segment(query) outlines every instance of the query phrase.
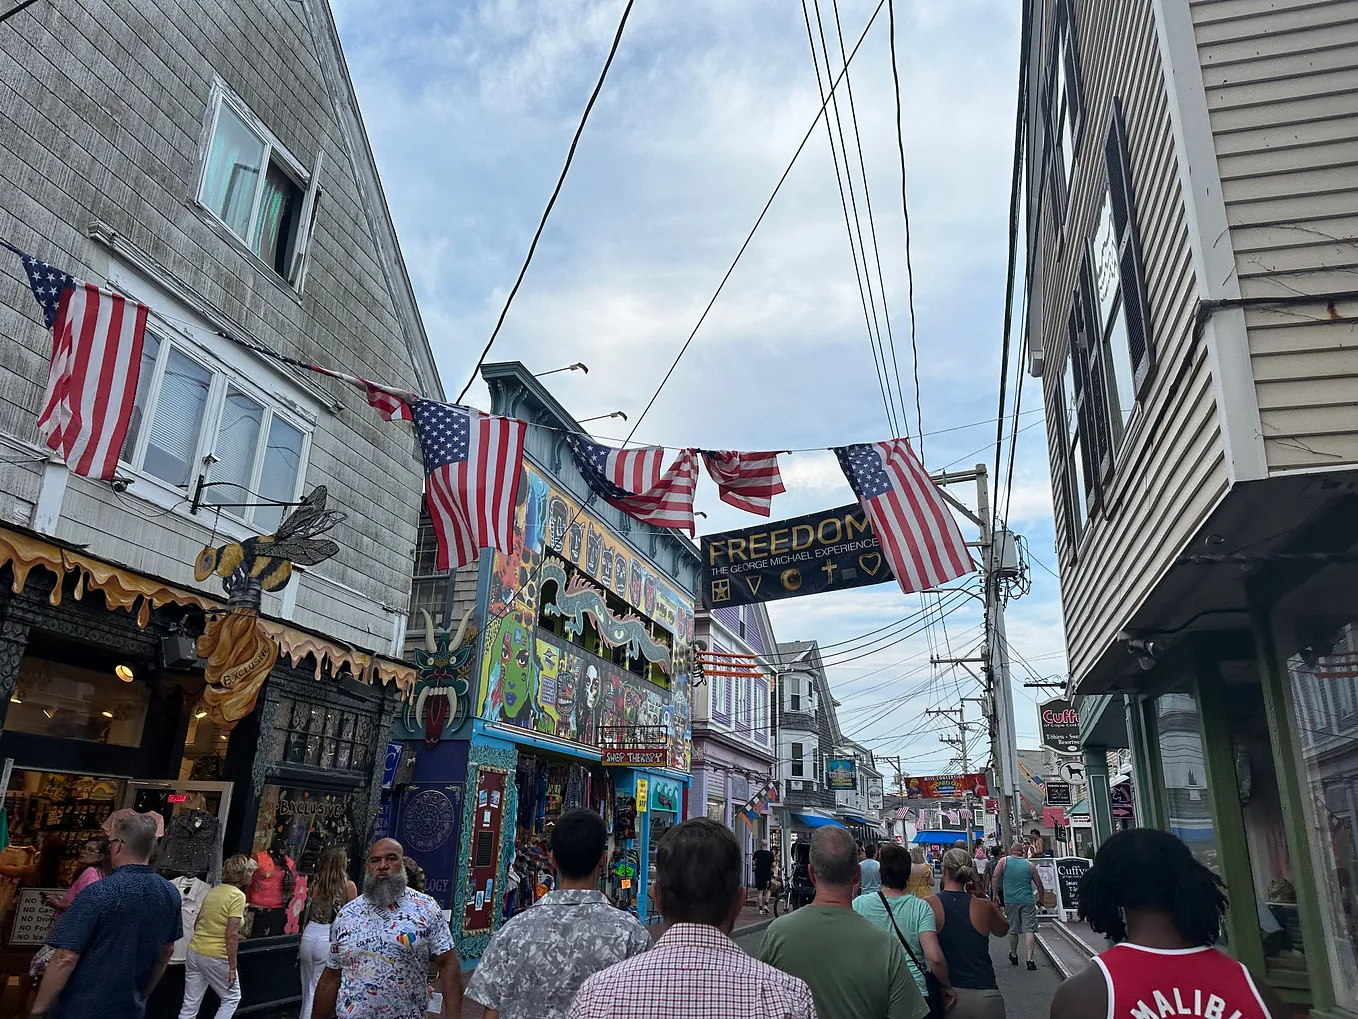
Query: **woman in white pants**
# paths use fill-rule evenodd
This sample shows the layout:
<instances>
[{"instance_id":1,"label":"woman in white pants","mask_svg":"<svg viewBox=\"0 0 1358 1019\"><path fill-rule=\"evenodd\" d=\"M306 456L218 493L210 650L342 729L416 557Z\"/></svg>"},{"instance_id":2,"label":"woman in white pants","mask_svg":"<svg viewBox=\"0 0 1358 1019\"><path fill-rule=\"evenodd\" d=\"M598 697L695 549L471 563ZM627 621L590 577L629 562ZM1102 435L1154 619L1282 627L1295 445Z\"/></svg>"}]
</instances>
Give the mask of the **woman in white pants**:
<instances>
[{"instance_id":1,"label":"woman in white pants","mask_svg":"<svg viewBox=\"0 0 1358 1019\"><path fill-rule=\"evenodd\" d=\"M302 996L299 1019L311 1019L315 989L329 959L330 927L339 909L358 896L356 886L347 876L349 863L346 850L341 846L330 846L322 851L307 889L307 900L303 915L306 922L299 945L299 960Z\"/></svg>"},{"instance_id":2,"label":"woman in white pants","mask_svg":"<svg viewBox=\"0 0 1358 1019\"><path fill-rule=\"evenodd\" d=\"M195 1019L207 988L211 987L221 1000L215 1019L232 1019L241 998L241 987L237 972L237 953L246 902L244 889L249 883L257 865L248 855L234 855L224 862L222 872L223 882L211 890L204 899L197 918L193 936L189 943L185 963L185 987L180 1019Z\"/></svg>"}]
</instances>

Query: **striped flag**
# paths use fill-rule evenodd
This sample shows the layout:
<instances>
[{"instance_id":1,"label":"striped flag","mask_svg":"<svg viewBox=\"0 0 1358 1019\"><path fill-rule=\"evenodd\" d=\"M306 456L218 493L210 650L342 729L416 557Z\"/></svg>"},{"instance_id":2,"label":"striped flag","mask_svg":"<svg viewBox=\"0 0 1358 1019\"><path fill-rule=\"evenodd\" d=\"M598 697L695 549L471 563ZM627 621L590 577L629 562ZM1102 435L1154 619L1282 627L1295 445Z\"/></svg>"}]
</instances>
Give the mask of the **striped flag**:
<instances>
[{"instance_id":1,"label":"striped flag","mask_svg":"<svg viewBox=\"0 0 1358 1019\"><path fill-rule=\"evenodd\" d=\"M906 439L897 438L882 442L856 444L833 449L853 490L870 521L887 560L905 593L928 590L970 572L975 568L955 520L922 464L916 459Z\"/></svg>"},{"instance_id":2,"label":"striped flag","mask_svg":"<svg viewBox=\"0 0 1358 1019\"><path fill-rule=\"evenodd\" d=\"M148 308L97 286L77 280L54 266L19 252L35 298L43 308L45 323L53 329L53 347L48 380L37 420L37 429L49 448L60 451L69 469L79 475L108 481L114 478L133 410L140 370Z\"/></svg>"},{"instance_id":3,"label":"striped flag","mask_svg":"<svg viewBox=\"0 0 1358 1019\"><path fill-rule=\"evenodd\" d=\"M785 492L779 470L776 452L703 451L702 455L709 474L718 485L721 500L737 508L766 517L771 515L771 496Z\"/></svg>"},{"instance_id":4,"label":"striped flag","mask_svg":"<svg viewBox=\"0 0 1358 1019\"><path fill-rule=\"evenodd\" d=\"M438 543L436 567L441 570L455 568L476 560L482 547L489 547L506 554L513 550L515 512L527 424L521 420L484 414L473 409L420 399L411 408L426 470L426 500Z\"/></svg>"},{"instance_id":5,"label":"striped flag","mask_svg":"<svg viewBox=\"0 0 1358 1019\"><path fill-rule=\"evenodd\" d=\"M691 536L694 532L693 503L698 471L698 452L693 449L682 450L663 477L658 476L663 449L651 446L642 450L616 450L597 443L579 434L569 434L566 439L576 465L590 489L609 503L635 519L661 527L686 530Z\"/></svg>"},{"instance_id":6,"label":"striped flag","mask_svg":"<svg viewBox=\"0 0 1358 1019\"><path fill-rule=\"evenodd\" d=\"M386 420L399 420L412 421L411 404L418 400L417 396L349 374L317 366L308 366L314 371L340 380L365 390L368 402Z\"/></svg>"}]
</instances>

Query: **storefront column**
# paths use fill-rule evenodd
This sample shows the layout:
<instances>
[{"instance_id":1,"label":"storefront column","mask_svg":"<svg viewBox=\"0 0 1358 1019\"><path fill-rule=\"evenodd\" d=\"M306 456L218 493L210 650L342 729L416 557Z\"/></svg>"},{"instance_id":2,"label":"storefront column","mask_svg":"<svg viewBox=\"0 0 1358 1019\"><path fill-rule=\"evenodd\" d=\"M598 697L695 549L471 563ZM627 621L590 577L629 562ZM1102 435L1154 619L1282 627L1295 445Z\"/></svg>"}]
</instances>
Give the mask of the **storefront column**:
<instances>
[{"instance_id":1,"label":"storefront column","mask_svg":"<svg viewBox=\"0 0 1358 1019\"><path fill-rule=\"evenodd\" d=\"M1083 756L1095 847L1100 845L1113 834L1112 810L1106 747L1084 747Z\"/></svg>"},{"instance_id":2,"label":"storefront column","mask_svg":"<svg viewBox=\"0 0 1358 1019\"><path fill-rule=\"evenodd\" d=\"M1164 828L1165 822L1156 793L1157 777L1160 773L1156 747L1148 726L1145 704L1137 694L1124 694L1126 725L1132 757L1134 790L1135 820L1137 826Z\"/></svg>"},{"instance_id":3,"label":"storefront column","mask_svg":"<svg viewBox=\"0 0 1358 1019\"><path fill-rule=\"evenodd\" d=\"M1314 869L1314 859L1307 841L1308 826L1303 807L1303 791L1296 763L1302 759L1292 722L1297 717L1289 681L1282 671L1267 613L1261 609L1250 613L1262 694L1269 728L1294 887L1297 893L1303 945L1325 945L1326 932L1321 917L1322 904L1317 896L1321 883ZM1336 1005L1328 951L1313 951L1306 954L1306 966L1311 993L1312 1015L1331 1013Z\"/></svg>"},{"instance_id":4,"label":"storefront column","mask_svg":"<svg viewBox=\"0 0 1358 1019\"><path fill-rule=\"evenodd\" d=\"M6 617L0 623L0 729L2 729L20 669L21 663L29 637L29 624Z\"/></svg>"}]
</instances>

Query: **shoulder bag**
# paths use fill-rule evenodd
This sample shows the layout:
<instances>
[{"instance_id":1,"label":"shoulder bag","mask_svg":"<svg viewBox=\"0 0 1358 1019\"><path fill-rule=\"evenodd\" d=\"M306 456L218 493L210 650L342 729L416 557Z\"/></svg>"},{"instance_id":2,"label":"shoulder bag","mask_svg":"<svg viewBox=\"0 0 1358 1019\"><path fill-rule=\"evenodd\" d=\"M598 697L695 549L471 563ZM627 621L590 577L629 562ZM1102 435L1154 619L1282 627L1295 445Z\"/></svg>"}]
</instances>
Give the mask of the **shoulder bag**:
<instances>
[{"instance_id":1,"label":"shoulder bag","mask_svg":"<svg viewBox=\"0 0 1358 1019\"><path fill-rule=\"evenodd\" d=\"M927 990L926 1001L929 1008L929 1019L944 1019L946 1012L942 984L934 974L921 962L900 930L896 922L888 900L882 892L878 891L878 895L894 930L899 940L914 964L924 976Z\"/></svg>"}]
</instances>

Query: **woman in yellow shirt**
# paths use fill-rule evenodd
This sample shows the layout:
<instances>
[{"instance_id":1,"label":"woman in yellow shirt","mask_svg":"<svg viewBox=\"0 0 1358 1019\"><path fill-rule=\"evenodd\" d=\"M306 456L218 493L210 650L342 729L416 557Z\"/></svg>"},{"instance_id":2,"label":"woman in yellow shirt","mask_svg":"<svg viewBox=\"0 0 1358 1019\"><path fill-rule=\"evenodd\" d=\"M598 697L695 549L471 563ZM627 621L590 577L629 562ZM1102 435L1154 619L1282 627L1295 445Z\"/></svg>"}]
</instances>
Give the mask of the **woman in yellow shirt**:
<instances>
[{"instance_id":1,"label":"woman in yellow shirt","mask_svg":"<svg viewBox=\"0 0 1358 1019\"><path fill-rule=\"evenodd\" d=\"M933 891L933 869L925 861L924 850L919 846L913 846L910 852L912 863L906 888L906 894L925 900L929 899Z\"/></svg>"},{"instance_id":2,"label":"woman in yellow shirt","mask_svg":"<svg viewBox=\"0 0 1358 1019\"><path fill-rule=\"evenodd\" d=\"M215 1019L231 1019L241 999L241 989L237 974L237 952L241 925L246 904L245 890L258 864L248 856L239 854L226 859L222 871L222 883L211 890L204 899L195 924L194 934L189 943L185 963L185 987L180 1019L195 1019L207 988L211 986L221 1000Z\"/></svg>"}]
</instances>

